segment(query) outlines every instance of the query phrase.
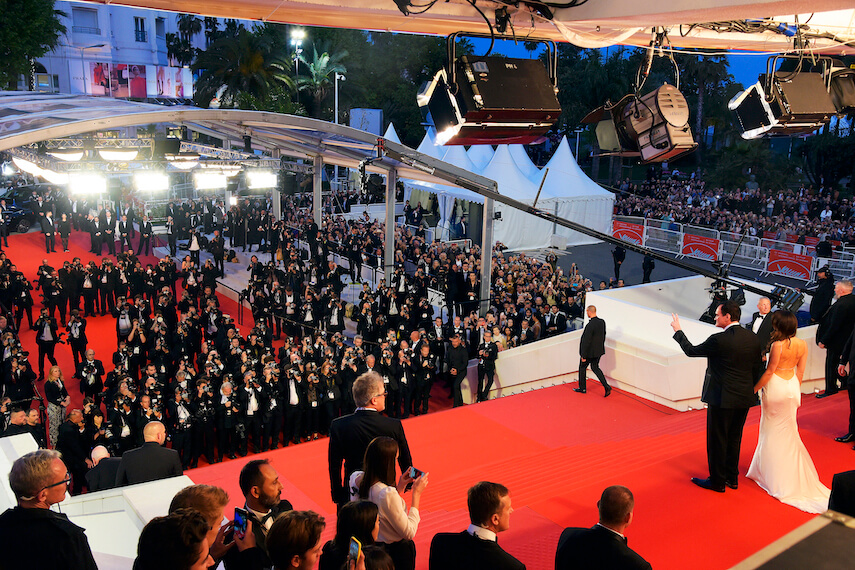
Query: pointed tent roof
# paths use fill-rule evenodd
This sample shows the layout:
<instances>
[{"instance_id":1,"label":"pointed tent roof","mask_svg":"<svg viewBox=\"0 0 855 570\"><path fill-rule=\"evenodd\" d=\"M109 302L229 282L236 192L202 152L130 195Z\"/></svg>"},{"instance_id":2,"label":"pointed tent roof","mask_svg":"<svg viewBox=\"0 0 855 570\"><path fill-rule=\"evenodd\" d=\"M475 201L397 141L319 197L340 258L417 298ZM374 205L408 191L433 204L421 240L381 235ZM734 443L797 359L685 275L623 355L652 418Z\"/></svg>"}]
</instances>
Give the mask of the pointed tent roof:
<instances>
[{"instance_id":1,"label":"pointed tent roof","mask_svg":"<svg viewBox=\"0 0 855 570\"><path fill-rule=\"evenodd\" d=\"M514 144L512 145L508 145L508 149L516 164L521 171L531 180L538 184L542 177L540 170L532 161L529 157L523 145L519 144Z\"/></svg>"},{"instance_id":2,"label":"pointed tent roof","mask_svg":"<svg viewBox=\"0 0 855 570\"><path fill-rule=\"evenodd\" d=\"M519 200L533 200L538 189L533 183L519 168L510 154L507 145L499 145L489 163L480 174L498 182L498 191L504 195Z\"/></svg>"},{"instance_id":3,"label":"pointed tent roof","mask_svg":"<svg viewBox=\"0 0 855 570\"><path fill-rule=\"evenodd\" d=\"M445 153L442 158L443 161L451 164L468 171L473 172L478 171L462 145L450 145L446 147Z\"/></svg>"},{"instance_id":4,"label":"pointed tent roof","mask_svg":"<svg viewBox=\"0 0 855 570\"><path fill-rule=\"evenodd\" d=\"M386 139L396 143L401 143L400 139L394 127L393 123L390 122L383 136Z\"/></svg>"},{"instance_id":5,"label":"pointed tent roof","mask_svg":"<svg viewBox=\"0 0 855 570\"><path fill-rule=\"evenodd\" d=\"M467 153L475 168L474 172L479 173L488 165L494 154L493 149L491 145L471 145Z\"/></svg>"},{"instance_id":6,"label":"pointed tent roof","mask_svg":"<svg viewBox=\"0 0 855 570\"><path fill-rule=\"evenodd\" d=\"M541 198L568 198L586 196L611 196L610 192L602 188L587 176L578 165L570 149L566 136L562 139L553 155L543 169L549 169L541 194Z\"/></svg>"},{"instance_id":7,"label":"pointed tent roof","mask_svg":"<svg viewBox=\"0 0 855 570\"><path fill-rule=\"evenodd\" d=\"M436 143L436 134L434 128L430 126L427 130L423 139L417 149L418 152L435 158L440 159L442 154L440 147Z\"/></svg>"}]
</instances>

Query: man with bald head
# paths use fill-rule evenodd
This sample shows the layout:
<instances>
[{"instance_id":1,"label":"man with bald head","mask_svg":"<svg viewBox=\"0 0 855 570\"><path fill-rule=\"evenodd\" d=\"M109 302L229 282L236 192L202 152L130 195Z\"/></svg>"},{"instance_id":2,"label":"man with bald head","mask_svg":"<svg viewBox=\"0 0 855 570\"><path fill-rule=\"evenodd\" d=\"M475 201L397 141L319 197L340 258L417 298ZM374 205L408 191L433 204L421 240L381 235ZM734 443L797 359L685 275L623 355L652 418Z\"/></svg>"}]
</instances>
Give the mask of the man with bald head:
<instances>
[{"instance_id":1,"label":"man with bald head","mask_svg":"<svg viewBox=\"0 0 855 570\"><path fill-rule=\"evenodd\" d=\"M94 492L111 489L116 486L116 477L121 458L111 457L109 451L103 445L99 445L92 449L91 456L91 461L93 466L85 475L89 492Z\"/></svg>"},{"instance_id":2,"label":"man with bald head","mask_svg":"<svg viewBox=\"0 0 855 570\"><path fill-rule=\"evenodd\" d=\"M765 355L769 348L769 343L772 330L771 321L771 300L767 297L761 297L758 302L757 307L758 311L753 314L751 322L745 327L755 333L760 341L761 350L765 361Z\"/></svg>"},{"instance_id":3,"label":"man with bald head","mask_svg":"<svg viewBox=\"0 0 855 570\"><path fill-rule=\"evenodd\" d=\"M855 327L855 295L852 294L854 284L849 280L840 280L835 285L834 292L837 299L825 313L822 318L816 332L816 341L819 348L826 349L825 384L825 391L816 395L817 398L823 398L836 394L839 390L838 381L842 381L845 387L846 380L840 377L838 369L844 346ZM855 438L844 438L848 443Z\"/></svg>"},{"instance_id":4,"label":"man with bald head","mask_svg":"<svg viewBox=\"0 0 855 570\"><path fill-rule=\"evenodd\" d=\"M125 452L121 459L116 477L116 486L121 486L146 482L183 475L181 459L177 451L162 447L166 439L166 429L160 421L151 421L143 428L144 443L141 447Z\"/></svg>"}]
</instances>

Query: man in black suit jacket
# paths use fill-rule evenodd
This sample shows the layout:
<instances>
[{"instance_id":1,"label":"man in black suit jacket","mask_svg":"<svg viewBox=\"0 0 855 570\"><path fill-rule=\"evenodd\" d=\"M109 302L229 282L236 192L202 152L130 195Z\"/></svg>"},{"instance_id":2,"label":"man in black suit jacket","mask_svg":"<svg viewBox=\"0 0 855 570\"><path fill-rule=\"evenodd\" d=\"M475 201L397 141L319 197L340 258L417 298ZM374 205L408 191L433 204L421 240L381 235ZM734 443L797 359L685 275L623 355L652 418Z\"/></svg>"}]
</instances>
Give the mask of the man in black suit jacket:
<instances>
[{"instance_id":1,"label":"man in black suit jacket","mask_svg":"<svg viewBox=\"0 0 855 570\"><path fill-rule=\"evenodd\" d=\"M280 498L283 486L279 479L279 475L267 459L254 459L245 464L239 475L239 485L245 498L244 508L248 514L248 523L247 539L251 528L252 540L238 540L238 545L227 552L223 560L226 570L260 570L271 567L271 562L267 552L266 539L269 530L273 523L282 513L293 510L292 504L288 501ZM228 544L234 538L233 532L226 535L224 542Z\"/></svg>"},{"instance_id":2,"label":"man in black suit jacket","mask_svg":"<svg viewBox=\"0 0 855 570\"><path fill-rule=\"evenodd\" d=\"M852 282L848 280L840 280L835 285L835 293L837 300L825 313L817 329L816 341L819 348L826 348L825 379L825 391L815 397L822 398L838 393L838 368L842 352L847 339L855 327L855 295L852 294L853 286Z\"/></svg>"},{"instance_id":3,"label":"man in black suit jacket","mask_svg":"<svg viewBox=\"0 0 855 570\"><path fill-rule=\"evenodd\" d=\"M160 421L152 421L145 425L143 433L145 443L139 448L125 452L122 457L116 477L116 486L122 486L158 480L183 475L183 470L180 457L177 451L161 447L166 439L166 428Z\"/></svg>"},{"instance_id":4,"label":"man in black suit jacket","mask_svg":"<svg viewBox=\"0 0 855 570\"><path fill-rule=\"evenodd\" d=\"M395 439L399 447L399 464L402 472L412 465L412 459L404 431L400 420L386 417L380 414L385 408L385 399L386 395L383 378L377 372L369 372L361 375L354 381L352 391L357 410L352 414L335 419L330 426L330 432L328 454L332 499L340 507L349 501L348 481L352 473L361 469L366 448L373 439L380 436L386 436Z\"/></svg>"},{"instance_id":5,"label":"man in black suit jacket","mask_svg":"<svg viewBox=\"0 0 855 570\"><path fill-rule=\"evenodd\" d=\"M497 534L508 529L512 510L508 489L502 484L483 481L476 484L468 490L468 506L471 525L462 533L437 533L431 541L429 564L429 570L525 570L525 565L498 546Z\"/></svg>"},{"instance_id":6,"label":"man in black suit jacket","mask_svg":"<svg viewBox=\"0 0 855 570\"><path fill-rule=\"evenodd\" d=\"M708 404L707 439L707 452L710 476L706 479L692 478L692 482L701 487L723 493L726 485L736 490L738 484L738 462L743 429L749 408L758 403L753 387L763 372L759 340L754 333L738 325L741 314L740 306L732 301L727 301L716 308L715 318L716 326L726 330L712 335L700 345L692 345L683 333L677 314L673 315L672 328L676 333L672 336L680 345L685 354L690 357L706 357L708 362L701 400Z\"/></svg>"},{"instance_id":7,"label":"man in black suit jacket","mask_svg":"<svg viewBox=\"0 0 855 570\"><path fill-rule=\"evenodd\" d=\"M757 305L758 311L753 313L751 321L746 327L757 335L760 344L761 352L761 356L765 359L766 352L769 348L769 343L772 330L771 320L771 301L766 297L761 297Z\"/></svg>"},{"instance_id":8,"label":"man in black suit jacket","mask_svg":"<svg viewBox=\"0 0 855 570\"><path fill-rule=\"evenodd\" d=\"M633 520L634 497L628 488L616 485L606 488L598 502L599 518L598 524L591 528L568 528L563 531L559 539L555 561L555 570L586 570L649 570L652 566L629 547L624 532Z\"/></svg>"},{"instance_id":9,"label":"man in black suit jacket","mask_svg":"<svg viewBox=\"0 0 855 570\"><path fill-rule=\"evenodd\" d=\"M599 362L605 351L606 326L604 321L596 315L596 306L590 305L587 309L589 321L583 332L580 343L579 386L573 390L582 393L586 393L586 373L589 365L604 388L604 397L609 397L611 389L606 380L604 375L599 366Z\"/></svg>"},{"instance_id":10,"label":"man in black suit jacket","mask_svg":"<svg viewBox=\"0 0 855 570\"><path fill-rule=\"evenodd\" d=\"M116 486L116 478L121 458L111 457L107 449L103 446L99 445L94 448L91 453L91 460L94 466L86 473L85 477L89 492L93 492L111 489Z\"/></svg>"},{"instance_id":11,"label":"man in black suit jacket","mask_svg":"<svg viewBox=\"0 0 855 570\"><path fill-rule=\"evenodd\" d=\"M828 508L851 517L855 517L855 470L851 470L844 472L835 474L833 478Z\"/></svg>"}]
</instances>

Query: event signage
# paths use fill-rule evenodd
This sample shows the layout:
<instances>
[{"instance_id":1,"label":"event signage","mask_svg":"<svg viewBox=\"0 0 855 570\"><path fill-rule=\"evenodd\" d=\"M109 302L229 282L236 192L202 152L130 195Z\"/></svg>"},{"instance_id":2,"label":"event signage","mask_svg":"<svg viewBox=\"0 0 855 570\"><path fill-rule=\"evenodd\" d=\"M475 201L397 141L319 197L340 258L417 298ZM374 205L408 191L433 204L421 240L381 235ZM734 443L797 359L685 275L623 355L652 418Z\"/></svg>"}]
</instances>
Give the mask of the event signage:
<instances>
[{"instance_id":1,"label":"event signage","mask_svg":"<svg viewBox=\"0 0 855 570\"><path fill-rule=\"evenodd\" d=\"M643 225L613 220L613 236L627 242L642 246L643 240L643 233L644 229Z\"/></svg>"},{"instance_id":2,"label":"event signage","mask_svg":"<svg viewBox=\"0 0 855 570\"><path fill-rule=\"evenodd\" d=\"M689 234L684 234L681 253L687 256L715 262L718 258L718 253L720 241L719 239Z\"/></svg>"},{"instance_id":3,"label":"event signage","mask_svg":"<svg viewBox=\"0 0 855 570\"><path fill-rule=\"evenodd\" d=\"M806 281L810 280L812 259L810 256L770 249L769 252L766 271L770 273L802 280Z\"/></svg>"}]
</instances>

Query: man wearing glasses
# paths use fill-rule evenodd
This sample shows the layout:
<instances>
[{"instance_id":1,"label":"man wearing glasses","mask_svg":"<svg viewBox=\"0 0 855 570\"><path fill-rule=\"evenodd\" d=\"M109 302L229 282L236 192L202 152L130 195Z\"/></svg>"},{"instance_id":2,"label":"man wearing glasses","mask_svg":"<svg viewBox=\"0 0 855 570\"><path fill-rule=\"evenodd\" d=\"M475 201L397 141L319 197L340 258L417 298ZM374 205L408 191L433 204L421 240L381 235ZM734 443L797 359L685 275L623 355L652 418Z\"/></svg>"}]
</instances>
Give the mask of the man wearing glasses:
<instances>
[{"instance_id":1,"label":"man wearing glasses","mask_svg":"<svg viewBox=\"0 0 855 570\"><path fill-rule=\"evenodd\" d=\"M362 469L363 458L368 445L375 437L386 436L395 439L399 447L399 462L402 473L412 465L411 455L401 421L381 415L385 408L386 394L383 378L376 372L365 372L353 382L352 393L357 410L352 414L335 419L331 424L328 453L332 498L339 508L350 500L347 483L352 473ZM342 473L342 461L344 465L344 473Z\"/></svg>"},{"instance_id":2,"label":"man wearing glasses","mask_svg":"<svg viewBox=\"0 0 855 570\"><path fill-rule=\"evenodd\" d=\"M8 547L4 549L3 567L70 568L85 570L97 570L84 530L70 522L66 515L52 511L50 507L64 500L71 477L59 453L53 450L39 450L24 455L15 461L9 475L10 486L16 497L18 505L5 511L0 517L0 534Z\"/></svg>"}]
</instances>

